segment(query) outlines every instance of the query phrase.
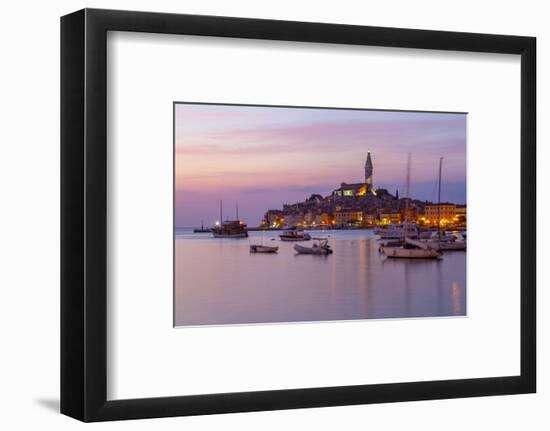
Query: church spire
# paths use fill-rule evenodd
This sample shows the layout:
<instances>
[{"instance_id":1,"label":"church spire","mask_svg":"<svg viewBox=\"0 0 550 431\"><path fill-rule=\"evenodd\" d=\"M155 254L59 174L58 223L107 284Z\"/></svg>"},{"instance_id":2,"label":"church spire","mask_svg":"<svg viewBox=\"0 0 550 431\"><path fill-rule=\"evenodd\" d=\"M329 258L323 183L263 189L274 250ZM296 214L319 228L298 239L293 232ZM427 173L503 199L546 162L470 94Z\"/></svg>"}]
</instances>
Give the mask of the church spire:
<instances>
[{"instance_id":1,"label":"church spire","mask_svg":"<svg viewBox=\"0 0 550 431\"><path fill-rule=\"evenodd\" d=\"M373 164L371 158L370 150L368 150L367 157L365 165L365 180L366 188L367 188L366 192L369 193L373 191Z\"/></svg>"}]
</instances>

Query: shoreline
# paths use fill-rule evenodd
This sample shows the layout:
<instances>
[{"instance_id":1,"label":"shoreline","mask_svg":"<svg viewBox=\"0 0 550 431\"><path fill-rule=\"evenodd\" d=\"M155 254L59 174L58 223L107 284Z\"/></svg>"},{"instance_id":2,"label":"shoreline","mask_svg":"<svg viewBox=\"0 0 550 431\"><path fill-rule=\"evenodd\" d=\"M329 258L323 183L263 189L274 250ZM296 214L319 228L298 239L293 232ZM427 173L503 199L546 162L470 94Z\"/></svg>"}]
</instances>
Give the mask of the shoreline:
<instances>
[{"instance_id":1,"label":"shoreline","mask_svg":"<svg viewBox=\"0 0 550 431\"><path fill-rule=\"evenodd\" d=\"M345 227L298 227L295 229L306 231L324 231L357 230L371 230L382 226L372 225L374 226ZM286 228L274 228L252 227L248 227L247 231L253 232L260 231L283 231L288 229ZM447 227L443 227L444 230L466 230L468 226L449 226ZM175 229L200 229L193 227L175 227ZM431 228L437 228L436 226ZM208 233L209 231L203 232Z\"/></svg>"}]
</instances>

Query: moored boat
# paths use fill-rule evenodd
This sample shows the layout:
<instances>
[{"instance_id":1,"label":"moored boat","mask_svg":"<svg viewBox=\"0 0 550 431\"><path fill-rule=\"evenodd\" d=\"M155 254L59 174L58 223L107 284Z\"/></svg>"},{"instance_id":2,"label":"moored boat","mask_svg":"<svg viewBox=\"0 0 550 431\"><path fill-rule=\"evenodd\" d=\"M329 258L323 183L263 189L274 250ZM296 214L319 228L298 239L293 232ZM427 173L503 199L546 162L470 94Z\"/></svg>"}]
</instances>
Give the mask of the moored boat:
<instances>
[{"instance_id":1,"label":"moored boat","mask_svg":"<svg viewBox=\"0 0 550 431\"><path fill-rule=\"evenodd\" d=\"M441 252L433 248L424 242L406 237L402 246L386 246L382 245L380 248L380 252L384 255L389 258L425 259L434 259L439 258L443 255Z\"/></svg>"},{"instance_id":2,"label":"moored boat","mask_svg":"<svg viewBox=\"0 0 550 431\"><path fill-rule=\"evenodd\" d=\"M279 247L275 246L252 245L251 245L250 246L250 252L253 253L277 253Z\"/></svg>"},{"instance_id":3,"label":"moored boat","mask_svg":"<svg viewBox=\"0 0 550 431\"><path fill-rule=\"evenodd\" d=\"M444 251L465 251L466 249L466 242L464 241L452 241L448 242L436 242L432 244L433 248L437 250Z\"/></svg>"},{"instance_id":4,"label":"moored boat","mask_svg":"<svg viewBox=\"0 0 550 431\"><path fill-rule=\"evenodd\" d=\"M461 251L466 251L466 240L459 234L457 235L447 235L439 237L435 235L429 240L425 242L436 250L447 251L454 251L452 250Z\"/></svg>"},{"instance_id":5,"label":"moored boat","mask_svg":"<svg viewBox=\"0 0 550 431\"><path fill-rule=\"evenodd\" d=\"M243 223L239 220L229 220L224 222L219 225L212 228L211 231L215 238L235 238L235 239L248 237L247 225Z\"/></svg>"},{"instance_id":6,"label":"moored boat","mask_svg":"<svg viewBox=\"0 0 550 431\"><path fill-rule=\"evenodd\" d=\"M440 212L441 206L441 191L442 175L443 157L440 157L439 166L438 191L438 226L436 231L432 233L430 238L426 241L423 241L430 247L439 251L449 251L453 250L466 251L466 239L460 233L452 234L447 234L442 232L441 223L441 216Z\"/></svg>"},{"instance_id":7,"label":"moored boat","mask_svg":"<svg viewBox=\"0 0 550 431\"><path fill-rule=\"evenodd\" d=\"M412 223L404 223L400 224L390 225L386 227L380 227L375 229L374 233L379 236L380 239L402 239L406 237L412 238L418 236L418 230L416 225Z\"/></svg>"},{"instance_id":8,"label":"moored boat","mask_svg":"<svg viewBox=\"0 0 550 431\"><path fill-rule=\"evenodd\" d=\"M305 254L326 255L331 254L334 252L328 244L328 240L323 240L318 243L314 243L312 247L307 247L296 244L294 246L295 251L299 254Z\"/></svg>"},{"instance_id":9,"label":"moored boat","mask_svg":"<svg viewBox=\"0 0 550 431\"><path fill-rule=\"evenodd\" d=\"M236 220L227 220L224 222L222 222L223 218L223 203L220 199L220 221L216 222L216 225L210 230L215 238L232 238L236 239L248 237L247 225L245 223L241 222L239 218L238 205L236 205Z\"/></svg>"},{"instance_id":10,"label":"moored boat","mask_svg":"<svg viewBox=\"0 0 550 431\"><path fill-rule=\"evenodd\" d=\"M281 241L306 241L311 240L311 236L307 233L306 232L294 229L288 229L283 232L279 237L280 237Z\"/></svg>"}]
</instances>

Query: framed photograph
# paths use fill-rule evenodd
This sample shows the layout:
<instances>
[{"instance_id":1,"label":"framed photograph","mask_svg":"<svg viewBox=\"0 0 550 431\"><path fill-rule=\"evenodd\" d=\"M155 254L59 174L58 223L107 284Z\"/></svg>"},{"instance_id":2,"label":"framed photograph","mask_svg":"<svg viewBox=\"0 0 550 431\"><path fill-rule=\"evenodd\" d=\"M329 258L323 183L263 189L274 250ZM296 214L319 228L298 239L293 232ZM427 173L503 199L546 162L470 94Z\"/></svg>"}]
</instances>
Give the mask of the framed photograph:
<instances>
[{"instance_id":1,"label":"framed photograph","mask_svg":"<svg viewBox=\"0 0 550 431\"><path fill-rule=\"evenodd\" d=\"M536 198L536 40L526 37L205 16L85 9L61 18L61 412L83 422L528 393L536 390Z\"/></svg>"}]
</instances>

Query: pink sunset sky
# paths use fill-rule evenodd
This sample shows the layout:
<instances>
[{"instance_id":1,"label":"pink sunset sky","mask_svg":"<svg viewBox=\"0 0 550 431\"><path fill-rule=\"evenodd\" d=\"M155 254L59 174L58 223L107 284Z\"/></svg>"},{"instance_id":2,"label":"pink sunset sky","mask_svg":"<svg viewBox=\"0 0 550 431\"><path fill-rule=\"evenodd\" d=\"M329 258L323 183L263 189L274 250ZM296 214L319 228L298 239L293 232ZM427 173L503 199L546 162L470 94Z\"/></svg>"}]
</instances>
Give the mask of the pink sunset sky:
<instances>
[{"instance_id":1,"label":"pink sunset sky","mask_svg":"<svg viewBox=\"0 0 550 431\"><path fill-rule=\"evenodd\" d=\"M439 157L444 157L443 172L442 200L464 204L466 200L466 113L442 113L273 107L189 104L175 104L175 147L176 227L199 226L202 219L207 227L219 218L219 200L224 201L224 216L234 217L237 202L240 218L251 226L257 226L266 210L281 208L283 204L302 201L314 193L328 195L343 182L351 183L364 181L364 167L367 151L370 150L374 166L374 184L376 188L387 188L392 194L398 188L400 196L405 196L407 153L412 153L411 176L411 198L436 201Z\"/></svg>"}]
</instances>

